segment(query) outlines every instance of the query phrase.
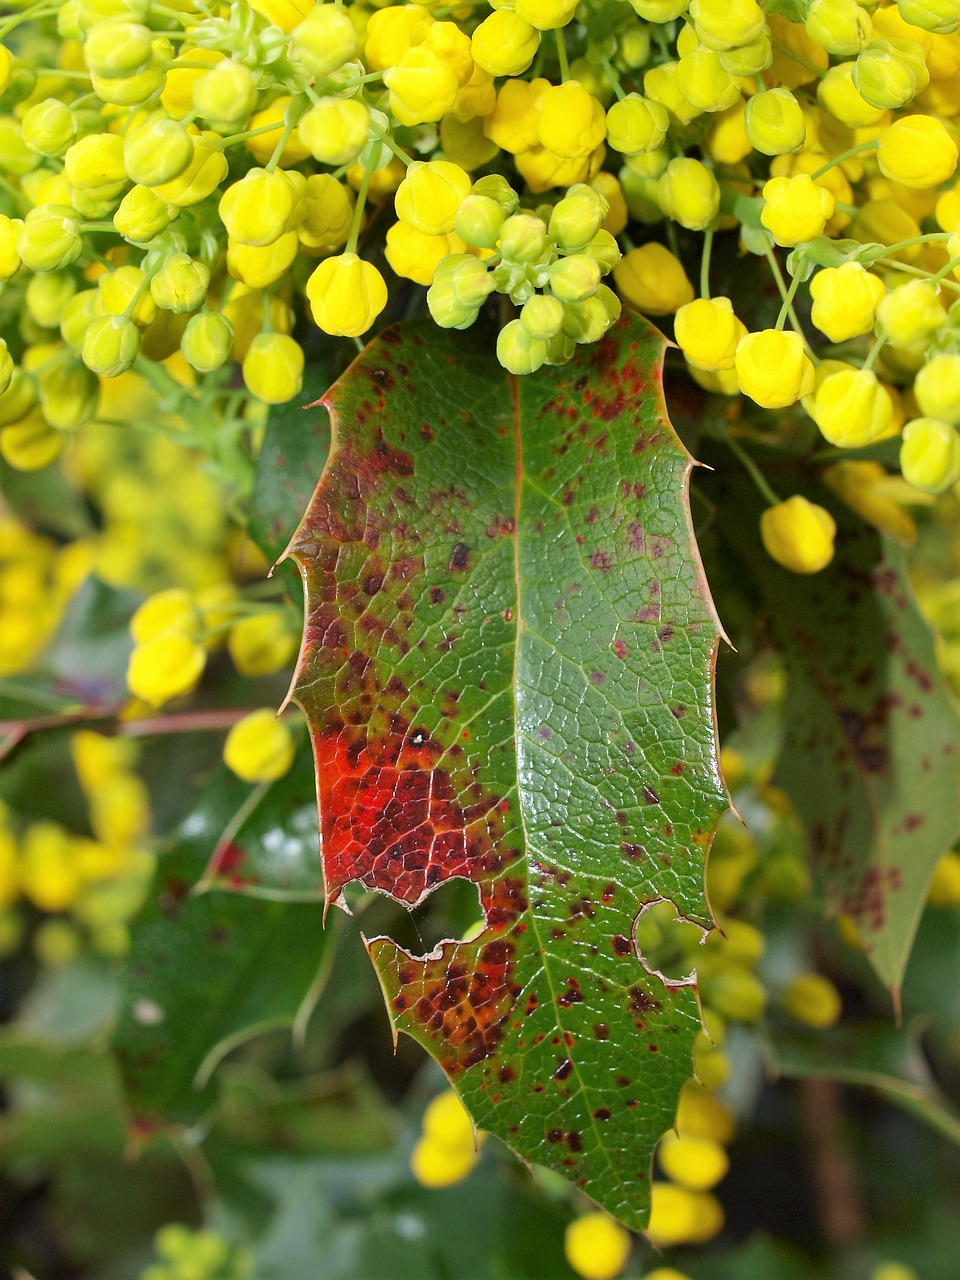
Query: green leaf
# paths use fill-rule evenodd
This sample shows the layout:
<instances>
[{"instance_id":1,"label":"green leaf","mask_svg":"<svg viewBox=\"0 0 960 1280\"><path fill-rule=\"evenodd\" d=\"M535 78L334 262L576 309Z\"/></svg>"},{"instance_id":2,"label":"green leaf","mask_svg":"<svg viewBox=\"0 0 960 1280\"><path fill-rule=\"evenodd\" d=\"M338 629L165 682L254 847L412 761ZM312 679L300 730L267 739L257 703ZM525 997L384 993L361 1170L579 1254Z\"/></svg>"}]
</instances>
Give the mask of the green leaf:
<instances>
[{"instance_id":1,"label":"green leaf","mask_svg":"<svg viewBox=\"0 0 960 1280\"><path fill-rule=\"evenodd\" d=\"M662 335L637 317L627 318L569 365L513 380L474 334L439 333L428 323L390 329L373 342L326 397L335 429L327 468L290 550L304 574L308 597L305 643L293 690L311 726L316 760L327 902L342 904L345 885L355 880L412 907L449 877L476 883L486 923L474 940L445 942L416 958L385 937L368 944L395 1023L436 1056L479 1125L503 1137L520 1155L558 1169L631 1226L646 1224L652 1146L673 1120L678 1089L691 1072L691 1046L700 1021L693 985L665 982L642 965L633 933L645 905L669 898L684 917L710 927L703 873L705 851L726 800L718 771L711 679L719 631L691 533L686 488L691 462L668 421L661 389Z\"/></svg>"},{"instance_id":2,"label":"green leaf","mask_svg":"<svg viewBox=\"0 0 960 1280\"><path fill-rule=\"evenodd\" d=\"M862 1023L845 1025L814 1034L779 1035L767 1048L772 1070L786 1076L824 1078L873 1089L953 1142L960 1143L960 1114L936 1086L914 1030L896 1029L888 1023Z\"/></svg>"},{"instance_id":3,"label":"green leaf","mask_svg":"<svg viewBox=\"0 0 960 1280\"><path fill-rule=\"evenodd\" d=\"M937 669L930 632L911 596L902 548L870 527L839 502L831 491L784 462L775 473L781 494L800 492L832 513L837 523L836 556L826 569L810 577L791 574L767 557L757 533L762 501L746 478L722 478L718 491L723 513L718 525L744 560L761 588L788 666L783 741L776 779L788 793L807 829L812 869L829 914L845 912L856 920L869 960L896 1000L933 866L956 837L960 823L960 780L957 767L958 716Z\"/></svg>"},{"instance_id":4,"label":"green leaf","mask_svg":"<svg viewBox=\"0 0 960 1280\"><path fill-rule=\"evenodd\" d=\"M208 1080L226 1053L262 1031L292 1025L314 983L325 947L320 913L314 905L268 901L235 893L191 891L213 843L204 824L187 819L177 851L161 859L151 896L133 931L133 943L123 981L123 1002L114 1040L132 1109L141 1117L191 1121L215 1100Z\"/></svg>"}]
</instances>

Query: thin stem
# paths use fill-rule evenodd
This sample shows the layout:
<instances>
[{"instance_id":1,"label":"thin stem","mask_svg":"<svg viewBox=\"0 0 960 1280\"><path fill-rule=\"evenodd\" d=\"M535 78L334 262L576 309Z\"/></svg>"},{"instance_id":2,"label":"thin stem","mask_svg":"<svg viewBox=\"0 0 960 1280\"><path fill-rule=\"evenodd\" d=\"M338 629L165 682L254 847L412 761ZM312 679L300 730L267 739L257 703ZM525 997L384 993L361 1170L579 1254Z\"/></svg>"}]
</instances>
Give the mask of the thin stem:
<instances>
[{"instance_id":1,"label":"thin stem","mask_svg":"<svg viewBox=\"0 0 960 1280\"><path fill-rule=\"evenodd\" d=\"M272 173L276 170L286 146L294 131L306 105L306 100L304 96L299 96L299 100L295 99L290 103L285 114L284 130L265 168L265 172Z\"/></svg>"},{"instance_id":2,"label":"thin stem","mask_svg":"<svg viewBox=\"0 0 960 1280\"><path fill-rule=\"evenodd\" d=\"M814 181L832 168L840 165L848 159L867 150L874 150L880 145L876 140L870 140L855 145L840 153L810 175Z\"/></svg>"},{"instance_id":3,"label":"thin stem","mask_svg":"<svg viewBox=\"0 0 960 1280\"><path fill-rule=\"evenodd\" d=\"M744 448L730 434L723 433L719 436L742 464L763 497L772 506L780 505L781 500L772 489L755 462Z\"/></svg>"},{"instance_id":4,"label":"thin stem","mask_svg":"<svg viewBox=\"0 0 960 1280\"><path fill-rule=\"evenodd\" d=\"M889 257L900 250L922 244L941 242L949 240L951 234L947 232L938 232L936 233L926 233L884 247L883 257Z\"/></svg>"},{"instance_id":5,"label":"thin stem","mask_svg":"<svg viewBox=\"0 0 960 1280\"><path fill-rule=\"evenodd\" d=\"M700 291L703 299L709 300L710 296L709 279L711 258L714 234L714 229L711 225L705 232L700 267Z\"/></svg>"},{"instance_id":6,"label":"thin stem","mask_svg":"<svg viewBox=\"0 0 960 1280\"><path fill-rule=\"evenodd\" d=\"M240 142L244 141L249 138L261 135L284 127L284 121L279 121L250 130L247 130L227 137L221 140L221 148Z\"/></svg>"},{"instance_id":7,"label":"thin stem","mask_svg":"<svg viewBox=\"0 0 960 1280\"><path fill-rule=\"evenodd\" d=\"M600 59L600 62L608 81L613 89L618 100L624 100L626 96L625 92L622 87L619 76L609 59L605 57Z\"/></svg>"},{"instance_id":8,"label":"thin stem","mask_svg":"<svg viewBox=\"0 0 960 1280\"><path fill-rule=\"evenodd\" d=\"M798 274L792 278L789 288L785 297L775 325L776 330L782 330L786 321L788 315L793 309L792 304L800 282L800 275Z\"/></svg>"},{"instance_id":9,"label":"thin stem","mask_svg":"<svg viewBox=\"0 0 960 1280\"><path fill-rule=\"evenodd\" d=\"M407 167L413 162L413 158L406 153L393 139L389 133L381 128L371 120L369 124L369 129L380 142L387 146L396 157Z\"/></svg>"},{"instance_id":10,"label":"thin stem","mask_svg":"<svg viewBox=\"0 0 960 1280\"><path fill-rule=\"evenodd\" d=\"M863 364L862 369L863 372L869 372L872 368L883 346L887 340L886 335L881 329Z\"/></svg>"},{"instance_id":11,"label":"thin stem","mask_svg":"<svg viewBox=\"0 0 960 1280\"><path fill-rule=\"evenodd\" d=\"M370 183L374 170L375 156L370 156L365 167L354 211L349 237L344 250L344 254L355 254L363 219L364 208Z\"/></svg>"},{"instance_id":12,"label":"thin stem","mask_svg":"<svg viewBox=\"0 0 960 1280\"><path fill-rule=\"evenodd\" d=\"M794 52L786 46L774 41L772 44L772 48L783 55L809 70L819 78L824 78L827 70Z\"/></svg>"},{"instance_id":13,"label":"thin stem","mask_svg":"<svg viewBox=\"0 0 960 1280\"><path fill-rule=\"evenodd\" d=\"M945 280L945 277L953 272L960 264L960 255L953 258L931 277L930 284L938 285Z\"/></svg>"},{"instance_id":14,"label":"thin stem","mask_svg":"<svg viewBox=\"0 0 960 1280\"><path fill-rule=\"evenodd\" d=\"M555 40L561 78L561 82L566 82L569 78L570 73L566 47L564 38L562 28L554 28Z\"/></svg>"},{"instance_id":15,"label":"thin stem","mask_svg":"<svg viewBox=\"0 0 960 1280\"><path fill-rule=\"evenodd\" d=\"M779 292L786 306L786 312L794 329L802 338L808 354L814 363L818 363L818 359L813 352L803 330L792 304L792 296L786 285L780 266L771 248L765 249L765 255L775 279Z\"/></svg>"}]
</instances>

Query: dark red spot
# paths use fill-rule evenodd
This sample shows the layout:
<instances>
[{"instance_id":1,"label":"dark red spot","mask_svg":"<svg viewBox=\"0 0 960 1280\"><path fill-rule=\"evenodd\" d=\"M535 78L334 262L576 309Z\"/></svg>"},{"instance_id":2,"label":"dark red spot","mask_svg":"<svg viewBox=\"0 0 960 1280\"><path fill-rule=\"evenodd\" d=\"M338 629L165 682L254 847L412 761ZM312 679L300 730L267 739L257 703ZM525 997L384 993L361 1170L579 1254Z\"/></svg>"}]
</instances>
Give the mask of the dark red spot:
<instances>
[{"instance_id":1,"label":"dark red spot","mask_svg":"<svg viewBox=\"0 0 960 1280\"><path fill-rule=\"evenodd\" d=\"M599 1040L607 1040L609 1037L609 1029L607 1025L602 1023L596 1023L593 1028L595 1036Z\"/></svg>"},{"instance_id":2,"label":"dark red spot","mask_svg":"<svg viewBox=\"0 0 960 1280\"><path fill-rule=\"evenodd\" d=\"M452 548L449 566L450 570L459 572L467 570L469 566L469 549L465 543L457 542Z\"/></svg>"},{"instance_id":3,"label":"dark red spot","mask_svg":"<svg viewBox=\"0 0 960 1280\"><path fill-rule=\"evenodd\" d=\"M609 553L601 551L590 554L588 562L592 568L598 569L602 572L606 573L610 572L611 565Z\"/></svg>"},{"instance_id":4,"label":"dark red spot","mask_svg":"<svg viewBox=\"0 0 960 1280\"><path fill-rule=\"evenodd\" d=\"M653 789L647 786L643 786L643 796L646 803L652 805L661 803L659 797Z\"/></svg>"},{"instance_id":5,"label":"dark red spot","mask_svg":"<svg viewBox=\"0 0 960 1280\"><path fill-rule=\"evenodd\" d=\"M442 604L445 600L445 594L442 589L438 587L435 587L430 589L429 597L432 604Z\"/></svg>"},{"instance_id":6,"label":"dark red spot","mask_svg":"<svg viewBox=\"0 0 960 1280\"><path fill-rule=\"evenodd\" d=\"M612 1113L608 1108L602 1107L593 1112L593 1119L600 1121L607 1121L611 1119Z\"/></svg>"},{"instance_id":7,"label":"dark red spot","mask_svg":"<svg viewBox=\"0 0 960 1280\"><path fill-rule=\"evenodd\" d=\"M629 939L622 935L617 934L611 940L613 949L616 954L622 956L629 954L632 948Z\"/></svg>"},{"instance_id":8,"label":"dark red spot","mask_svg":"<svg viewBox=\"0 0 960 1280\"><path fill-rule=\"evenodd\" d=\"M573 1069L573 1062L568 1058L561 1061L557 1069L553 1074L552 1078L561 1081L565 1080L571 1073Z\"/></svg>"},{"instance_id":9,"label":"dark red spot","mask_svg":"<svg viewBox=\"0 0 960 1280\"><path fill-rule=\"evenodd\" d=\"M616 656L621 660L625 660L627 656L628 652L627 646L623 640L619 638L613 641L613 649Z\"/></svg>"},{"instance_id":10,"label":"dark red spot","mask_svg":"<svg viewBox=\"0 0 960 1280\"><path fill-rule=\"evenodd\" d=\"M551 1143L557 1143L561 1141L564 1135L562 1130L558 1129L550 1129L546 1135L547 1141Z\"/></svg>"},{"instance_id":11,"label":"dark red spot","mask_svg":"<svg viewBox=\"0 0 960 1280\"><path fill-rule=\"evenodd\" d=\"M576 1132L568 1132L566 1135L566 1142L570 1150L574 1152L580 1152L582 1149L582 1139L580 1133Z\"/></svg>"}]
</instances>

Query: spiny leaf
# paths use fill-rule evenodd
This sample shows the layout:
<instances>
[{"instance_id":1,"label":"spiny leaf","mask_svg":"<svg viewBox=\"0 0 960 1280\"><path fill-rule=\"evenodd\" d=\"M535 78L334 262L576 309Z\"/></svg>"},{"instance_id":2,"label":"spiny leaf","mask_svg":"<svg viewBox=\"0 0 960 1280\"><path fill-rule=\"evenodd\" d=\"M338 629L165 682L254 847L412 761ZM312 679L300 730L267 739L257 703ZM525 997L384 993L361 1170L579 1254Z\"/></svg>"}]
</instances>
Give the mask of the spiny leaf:
<instances>
[{"instance_id":1,"label":"spiny leaf","mask_svg":"<svg viewBox=\"0 0 960 1280\"><path fill-rule=\"evenodd\" d=\"M667 421L660 383L664 338L639 318L628 319L569 366L511 379L475 338L415 326L386 330L327 395L334 440L322 479L290 549L307 583L307 627L293 692L308 718L314 745L327 902L336 904L354 879L412 906L451 876L477 883L485 920L480 935L415 958L384 937L368 944L395 1023L437 1057L479 1125L501 1136L520 1154L564 1173L627 1224L646 1224L651 1148L672 1120L700 1020L693 986L666 983L642 964L633 933L645 905L669 898L682 915L709 928L703 858L725 798L718 770L711 679L719 631L692 537L685 492L691 461Z\"/></svg>"},{"instance_id":2,"label":"spiny leaf","mask_svg":"<svg viewBox=\"0 0 960 1280\"><path fill-rule=\"evenodd\" d=\"M957 713L937 671L931 635L911 596L902 549L845 508L825 486L814 484L798 470L779 469L776 478L782 493L801 492L833 513L838 525L835 560L822 572L804 578L780 568L765 554L756 531L762 504L749 482L724 481L722 530L748 564L767 601L787 663L784 738L776 774L806 824L812 867L829 913L845 912L855 919L871 963L896 1000L933 867L960 829Z\"/></svg>"}]
</instances>

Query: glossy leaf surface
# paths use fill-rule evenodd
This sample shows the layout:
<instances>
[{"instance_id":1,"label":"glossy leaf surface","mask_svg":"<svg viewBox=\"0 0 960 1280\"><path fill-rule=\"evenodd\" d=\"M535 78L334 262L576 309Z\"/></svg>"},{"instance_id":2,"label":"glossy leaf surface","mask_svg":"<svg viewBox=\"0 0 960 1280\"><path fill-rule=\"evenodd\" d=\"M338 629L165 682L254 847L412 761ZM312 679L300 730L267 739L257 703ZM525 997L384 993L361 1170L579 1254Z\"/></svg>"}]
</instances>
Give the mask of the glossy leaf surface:
<instances>
[{"instance_id":1,"label":"glossy leaf surface","mask_svg":"<svg viewBox=\"0 0 960 1280\"><path fill-rule=\"evenodd\" d=\"M570 365L513 380L476 337L403 326L388 330L359 357L326 397L333 425L333 444L320 484L289 549L306 581L308 619L293 695L307 713L315 754L327 901L338 904L351 880L413 906L452 876L477 883L485 921L478 935L416 958L383 937L368 944L395 1023L437 1057L479 1125L503 1137L520 1155L562 1171L630 1226L645 1224L652 1146L673 1120L679 1086L691 1074L691 1045L699 1024L695 991L646 971L633 936L644 906L668 897L682 915L707 927L703 857L725 798L717 767L711 677L719 631L691 533L685 488L691 463L668 422L660 385L664 338L642 320L627 317Z\"/></svg>"},{"instance_id":2,"label":"glossy leaf surface","mask_svg":"<svg viewBox=\"0 0 960 1280\"><path fill-rule=\"evenodd\" d=\"M912 597L902 550L843 506L828 490L796 472L776 474L782 493L800 491L832 512L838 525L835 560L821 572L805 578L780 568L764 552L756 530L762 505L749 483L735 482L722 493L730 515L723 527L761 587L786 660L787 686L783 715L784 735L776 780L787 790L806 826L812 868L829 913L845 912L855 920L872 966L897 998L933 866L960 830L960 778L957 753L960 723L936 667L932 637Z\"/></svg>"}]
</instances>

